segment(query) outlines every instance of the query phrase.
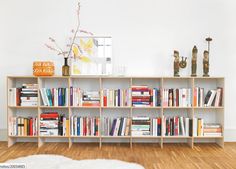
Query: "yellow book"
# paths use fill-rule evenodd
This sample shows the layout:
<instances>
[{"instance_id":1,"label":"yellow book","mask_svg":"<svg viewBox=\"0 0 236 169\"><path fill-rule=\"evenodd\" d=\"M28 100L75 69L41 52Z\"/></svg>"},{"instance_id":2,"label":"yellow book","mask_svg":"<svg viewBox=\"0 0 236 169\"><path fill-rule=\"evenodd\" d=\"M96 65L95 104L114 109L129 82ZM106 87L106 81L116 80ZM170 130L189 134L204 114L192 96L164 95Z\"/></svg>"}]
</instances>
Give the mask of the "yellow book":
<instances>
[{"instance_id":1,"label":"yellow book","mask_svg":"<svg viewBox=\"0 0 236 169\"><path fill-rule=\"evenodd\" d=\"M27 120L28 119L24 118L24 134L22 135L26 136L27 134Z\"/></svg>"},{"instance_id":2,"label":"yellow book","mask_svg":"<svg viewBox=\"0 0 236 169\"><path fill-rule=\"evenodd\" d=\"M66 136L69 136L69 119L66 119Z\"/></svg>"},{"instance_id":3,"label":"yellow book","mask_svg":"<svg viewBox=\"0 0 236 169\"><path fill-rule=\"evenodd\" d=\"M198 119L198 123L197 132L197 136L201 136L201 119Z\"/></svg>"}]
</instances>

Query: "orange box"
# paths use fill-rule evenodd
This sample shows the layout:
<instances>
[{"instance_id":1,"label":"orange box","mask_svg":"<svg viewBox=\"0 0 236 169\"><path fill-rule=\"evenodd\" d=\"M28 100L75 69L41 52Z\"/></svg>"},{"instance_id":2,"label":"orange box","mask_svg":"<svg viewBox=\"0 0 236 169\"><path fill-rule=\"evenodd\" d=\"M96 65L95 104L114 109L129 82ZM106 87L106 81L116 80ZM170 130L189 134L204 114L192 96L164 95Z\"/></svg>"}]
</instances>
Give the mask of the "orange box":
<instances>
[{"instance_id":1,"label":"orange box","mask_svg":"<svg viewBox=\"0 0 236 169\"><path fill-rule=\"evenodd\" d=\"M37 61L33 62L33 75L36 76L53 76L54 74L55 69L54 64L53 62L49 61Z\"/></svg>"}]
</instances>

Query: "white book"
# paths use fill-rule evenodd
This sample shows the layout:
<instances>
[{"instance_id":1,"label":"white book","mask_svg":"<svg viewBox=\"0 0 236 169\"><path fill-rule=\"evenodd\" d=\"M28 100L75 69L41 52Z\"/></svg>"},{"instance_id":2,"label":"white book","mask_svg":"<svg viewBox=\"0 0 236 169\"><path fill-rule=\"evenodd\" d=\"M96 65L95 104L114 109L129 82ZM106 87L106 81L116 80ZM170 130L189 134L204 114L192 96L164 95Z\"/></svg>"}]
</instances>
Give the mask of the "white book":
<instances>
[{"instance_id":1,"label":"white book","mask_svg":"<svg viewBox=\"0 0 236 169\"><path fill-rule=\"evenodd\" d=\"M74 136L74 126L73 128L74 121L73 123L74 116L71 116L70 119L71 119L70 124L70 131L72 136Z\"/></svg>"},{"instance_id":2,"label":"white book","mask_svg":"<svg viewBox=\"0 0 236 169\"><path fill-rule=\"evenodd\" d=\"M114 134L114 136L118 136L118 134L120 123L120 118L117 118L115 129Z\"/></svg>"},{"instance_id":3,"label":"white book","mask_svg":"<svg viewBox=\"0 0 236 169\"><path fill-rule=\"evenodd\" d=\"M37 106L39 104L36 102L21 102L21 106Z\"/></svg>"},{"instance_id":4,"label":"white book","mask_svg":"<svg viewBox=\"0 0 236 169\"><path fill-rule=\"evenodd\" d=\"M207 107L211 106L216 94L216 90L211 90L211 95L208 101L207 106Z\"/></svg>"},{"instance_id":5,"label":"white book","mask_svg":"<svg viewBox=\"0 0 236 169\"><path fill-rule=\"evenodd\" d=\"M197 118L193 118L193 136L196 137L197 136L197 132L198 120Z\"/></svg>"},{"instance_id":6,"label":"white book","mask_svg":"<svg viewBox=\"0 0 236 169\"><path fill-rule=\"evenodd\" d=\"M189 136L189 118L185 118L185 136Z\"/></svg>"},{"instance_id":7,"label":"white book","mask_svg":"<svg viewBox=\"0 0 236 169\"><path fill-rule=\"evenodd\" d=\"M77 116L75 116L74 119L74 131L76 137L77 135Z\"/></svg>"},{"instance_id":8,"label":"white book","mask_svg":"<svg viewBox=\"0 0 236 169\"><path fill-rule=\"evenodd\" d=\"M156 103L156 93L154 88L153 91L153 107L157 106L155 105Z\"/></svg>"},{"instance_id":9,"label":"white book","mask_svg":"<svg viewBox=\"0 0 236 169\"><path fill-rule=\"evenodd\" d=\"M213 136L211 137L218 136L222 136L222 133L204 133L204 136L210 136L208 137Z\"/></svg>"},{"instance_id":10,"label":"white book","mask_svg":"<svg viewBox=\"0 0 236 169\"><path fill-rule=\"evenodd\" d=\"M182 133L179 132L179 136L180 134L184 136L186 133L185 132L185 128L184 124L183 117L179 117L180 126Z\"/></svg>"},{"instance_id":11,"label":"white book","mask_svg":"<svg viewBox=\"0 0 236 169\"><path fill-rule=\"evenodd\" d=\"M8 93L8 102L9 106L16 106L16 90L18 89L14 88L9 88Z\"/></svg>"},{"instance_id":12,"label":"white book","mask_svg":"<svg viewBox=\"0 0 236 169\"><path fill-rule=\"evenodd\" d=\"M218 88L217 91L216 95L215 104L214 106L216 107L219 106L219 103L221 95L221 89Z\"/></svg>"},{"instance_id":13,"label":"white book","mask_svg":"<svg viewBox=\"0 0 236 169\"><path fill-rule=\"evenodd\" d=\"M124 136L125 132L126 125L127 121L127 118L124 118L122 128L121 136Z\"/></svg>"}]
</instances>

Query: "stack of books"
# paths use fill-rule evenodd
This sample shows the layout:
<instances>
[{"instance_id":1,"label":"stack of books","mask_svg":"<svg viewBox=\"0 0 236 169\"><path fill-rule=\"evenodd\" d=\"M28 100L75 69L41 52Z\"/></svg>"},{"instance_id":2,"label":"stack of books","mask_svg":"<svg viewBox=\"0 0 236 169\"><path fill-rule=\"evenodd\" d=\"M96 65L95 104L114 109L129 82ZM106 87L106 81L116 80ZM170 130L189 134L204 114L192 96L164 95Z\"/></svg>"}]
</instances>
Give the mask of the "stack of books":
<instances>
[{"instance_id":1,"label":"stack of books","mask_svg":"<svg viewBox=\"0 0 236 169\"><path fill-rule=\"evenodd\" d=\"M59 114L56 112L46 112L48 113L44 113L40 114L40 136L58 136L59 131L58 128L59 118Z\"/></svg>"},{"instance_id":2,"label":"stack of books","mask_svg":"<svg viewBox=\"0 0 236 169\"><path fill-rule=\"evenodd\" d=\"M192 119L187 118L183 117L179 117L175 116L177 117L164 117L163 120L164 125L163 126L163 132L165 136L192 136Z\"/></svg>"},{"instance_id":3,"label":"stack of books","mask_svg":"<svg viewBox=\"0 0 236 169\"><path fill-rule=\"evenodd\" d=\"M151 122L150 117L141 116L139 117L132 117L132 121L131 134L133 136L150 136L151 134L150 130L151 128Z\"/></svg>"},{"instance_id":4,"label":"stack of books","mask_svg":"<svg viewBox=\"0 0 236 169\"><path fill-rule=\"evenodd\" d=\"M220 124L214 123L205 123L204 126L203 130L204 134L202 135L207 136L222 136L222 128Z\"/></svg>"},{"instance_id":5,"label":"stack of books","mask_svg":"<svg viewBox=\"0 0 236 169\"><path fill-rule=\"evenodd\" d=\"M191 107L192 99L192 93L190 88L173 89L173 88L171 89L163 89L163 106L166 107Z\"/></svg>"},{"instance_id":6,"label":"stack of books","mask_svg":"<svg viewBox=\"0 0 236 169\"><path fill-rule=\"evenodd\" d=\"M9 106L37 106L38 102L38 85L36 84L23 84L22 87L18 88L9 88L8 91L8 102Z\"/></svg>"},{"instance_id":7,"label":"stack of books","mask_svg":"<svg viewBox=\"0 0 236 169\"><path fill-rule=\"evenodd\" d=\"M128 136L130 135L130 131L131 119L124 117L112 119L112 118L105 117L103 123L103 127L102 134L105 136Z\"/></svg>"},{"instance_id":8,"label":"stack of books","mask_svg":"<svg viewBox=\"0 0 236 169\"><path fill-rule=\"evenodd\" d=\"M153 107L160 106L161 102L160 90L156 88L152 89L151 89L146 85L133 85L131 89L132 91L132 106L137 107Z\"/></svg>"},{"instance_id":9,"label":"stack of books","mask_svg":"<svg viewBox=\"0 0 236 169\"><path fill-rule=\"evenodd\" d=\"M44 106L68 106L68 88L50 88L52 89L46 88L41 88L40 90L41 96L43 103Z\"/></svg>"},{"instance_id":10,"label":"stack of books","mask_svg":"<svg viewBox=\"0 0 236 169\"><path fill-rule=\"evenodd\" d=\"M130 99L131 94L131 90L129 89L119 89L115 90L109 89L105 89L101 91L102 101L102 106L107 107L114 107L122 106L120 107L127 106L131 106Z\"/></svg>"},{"instance_id":11,"label":"stack of books","mask_svg":"<svg viewBox=\"0 0 236 169\"><path fill-rule=\"evenodd\" d=\"M22 86L20 98L21 106L37 106L38 104L38 84L23 84Z\"/></svg>"},{"instance_id":12,"label":"stack of books","mask_svg":"<svg viewBox=\"0 0 236 169\"><path fill-rule=\"evenodd\" d=\"M196 87L194 89L194 106L197 107L208 107L213 106L215 107L222 106L223 90L223 88L218 87L217 89L209 90L204 99L204 88Z\"/></svg>"},{"instance_id":13,"label":"stack of books","mask_svg":"<svg viewBox=\"0 0 236 169\"><path fill-rule=\"evenodd\" d=\"M38 126L37 122L37 118L31 117L26 118L24 117L9 117L9 135L14 136L36 136L38 135L37 126Z\"/></svg>"},{"instance_id":14,"label":"stack of books","mask_svg":"<svg viewBox=\"0 0 236 169\"><path fill-rule=\"evenodd\" d=\"M70 105L73 106L100 106L100 95L99 91L84 91L79 88L77 88L71 87L70 90Z\"/></svg>"},{"instance_id":15,"label":"stack of books","mask_svg":"<svg viewBox=\"0 0 236 169\"><path fill-rule=\"evenodd\" d=\"M100 121L99 117L83 117L71 116L70 121L70 128L71 136L99 136L99 125Z\"/></svg>"}]
</instances>

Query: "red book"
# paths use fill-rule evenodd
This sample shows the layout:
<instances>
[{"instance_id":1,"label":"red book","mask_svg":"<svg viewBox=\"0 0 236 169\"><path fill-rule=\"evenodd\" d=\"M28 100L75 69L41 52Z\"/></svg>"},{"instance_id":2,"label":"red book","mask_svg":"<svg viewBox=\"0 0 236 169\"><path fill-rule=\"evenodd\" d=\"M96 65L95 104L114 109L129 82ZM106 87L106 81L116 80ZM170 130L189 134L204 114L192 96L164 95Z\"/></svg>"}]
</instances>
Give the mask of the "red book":
<instances>
[{"instance_id":1,"label":"red book","mask_svg":"<svg viewBox=\"0 0 236 169\"><path fill-rule=\"evenodd\" d=\"M174 135L178 136L179 134L179 118L178 117L174 117L175 121L174 119Z\"/></svg>"},{"instance_id":2,"label":"red book","mask_svg":"<svg viewBox=\"0 0 236 169\"><path fill-rule=\"evenodd\" d=\"M86 136L86 118L83 118L83 135Z\"/></svg>"},{"instance_id":3,"label":"red book","mask_svg":"<svg viewBox=\"0 0 236 169\"><path fill-rule=\"evenodd\" d=\"M149 102L150 101L149 97L148 99L132 99L133 102Z\"/></svg>"},{"instance_id":4,"label":"red book","mask_svg":"<svg viewBox=\"0 0 236 169\"><path fill-rule=\"evenodd\" d=\"M29 131L30 134L28 135L33 136L33 120L34 119L30 118L29 123L29 127L30 133Z\"/></svg>"},{"instance_id":5,"label":"red book","mask_svg":"<svg viewBox=\"0 0 236 169\"><path fill-rule=\"evenodd\" d=\"M149 89L147 88L132 88L132 91L149 91Z\"/></svg>"},{"instance_id":6,"label":"red book","mask_svg":"<svg viewBox=\"0 0 236 169\"><path fill-rule=\"evenodd\" d=\"M106 108L107 105L107 96L103 96L103 103Z\"/></svg>"},{"instance_id":7,"label":"red book","mask_svg":"<svg viewBox=\"0 0 236 169\"><path fill-rule=\"evenodd\" d=\"M180 106L179 105L179 89L176 89L176 107Z\"/></svg>"},{"instance_id":8,"label":"red book","mask_svg":"<svg viewBox=\"0 0 236 169\"><path fill-rule=\"evenodd\" d=\"M16 91L16 105L19 106L20 106L21 103L19 102L21 102L20 99L21 88L17 88Z\"/></svg>"},{"instance_id":9,"label":"red book","mask_svg":"<svg viewBox=\"0 0 236 169\"><path fill-rule=\"evenodd\" d=\"M150 99L150 96L132 96L132 99Z\"/></svg>"},{"instance_id":10,"label":"red book","mask_svg":"<svg viewBox=\"0 0 236 169\"><path fill-rule=\"evenodd\" d=\"M60 116L57 114L41 114L40 117L43 118L58 118Z\"/></svg>"},{"instance_id":11,"label":"red book","mask_svg":"<svg viewBox=\"0 0 236 169\"><path fill-rule=\"evenodd\" d=\"M151 88L149 91L150 95L150 99L151 97L150 101L150 105L153 106L153 90Z\"/></svg>"}]
</instances>

